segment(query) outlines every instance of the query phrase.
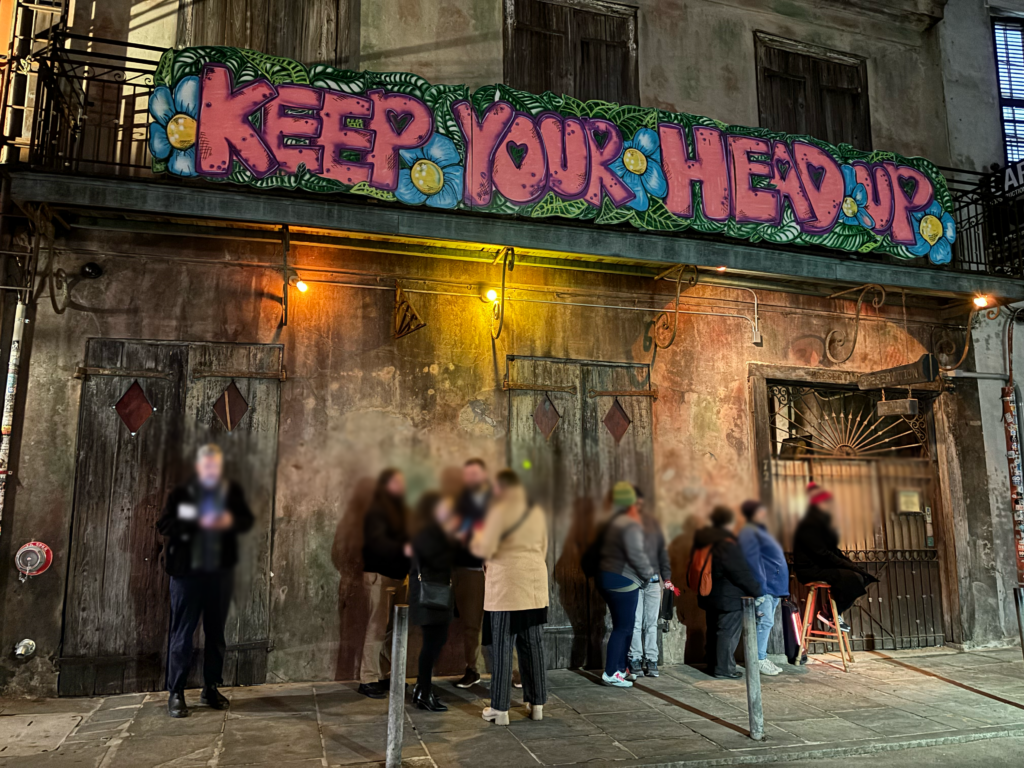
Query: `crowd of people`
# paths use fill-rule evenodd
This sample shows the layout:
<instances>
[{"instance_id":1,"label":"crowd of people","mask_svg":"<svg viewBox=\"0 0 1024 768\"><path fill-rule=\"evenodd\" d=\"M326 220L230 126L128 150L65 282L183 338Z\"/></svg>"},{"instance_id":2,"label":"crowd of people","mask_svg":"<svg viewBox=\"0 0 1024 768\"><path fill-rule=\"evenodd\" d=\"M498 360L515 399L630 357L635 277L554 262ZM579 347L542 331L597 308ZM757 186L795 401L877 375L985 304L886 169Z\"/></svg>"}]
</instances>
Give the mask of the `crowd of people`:
<instances>
[{"instance_id":1,"label":"crowd of people","mask_svg":"<svg viewBox=\"0 0 1024 768\"><path fill-rule=\"evenodd\" d=\"M357 691L370 698L385 698L389 692L392 605L408 600L410 625L421 627L422 640L412 701L415 707L432 712L446 711L431 682L456 613L461 618L465 674L455 685L467 689L481 680L478 658L482 646L490 650L491 700L482 717L498 725L508 725L512 686L521 687L529 718L541 721L547 697L542 629L548 619L548 526L545 511L531 501L516 472L505 468L491 480L484 460L471 458L462 468L462 489L455 498L428 490L409 511L404 475L395 468L380 473L364 520L363 585L368 609ZM253 518L239 486L223 477L223 457L217 445L199 448L193 477L171 493L157 527L168 540L166 566L170 576L171 616L167 678L170 716L188 716L184 690L192 655L192 637L201 617L206 639L201 702L217 709L229 706L219 690L225 649L224 628L231 597L238 535L252 528ZM614 484L606 499L607 516L581 558L581 568L603 597L612 619L602 680L608 686L628 688L642 675L658 677L658 619L679 592L674 585L664 533L639 488L625 481ZM789 595L790 573L782 548L767 529L768 509L756 500L742 504L743 528L730 508L721 505L712 511L709 525L696 533L686 580L706 614L706 662L709 675L740 678L734 657L741 634L743 597L755 597L758 664L761 674L776 675L781 671L767 656L768 640L780 601ZM794 535L795 576L803 583L818 581L829 583L839 616L825 607L817 620L850 631L841 615L876 579L842 553L832 518L832 494L811 482L807 510Z\"/></svg>"}]
</instances>

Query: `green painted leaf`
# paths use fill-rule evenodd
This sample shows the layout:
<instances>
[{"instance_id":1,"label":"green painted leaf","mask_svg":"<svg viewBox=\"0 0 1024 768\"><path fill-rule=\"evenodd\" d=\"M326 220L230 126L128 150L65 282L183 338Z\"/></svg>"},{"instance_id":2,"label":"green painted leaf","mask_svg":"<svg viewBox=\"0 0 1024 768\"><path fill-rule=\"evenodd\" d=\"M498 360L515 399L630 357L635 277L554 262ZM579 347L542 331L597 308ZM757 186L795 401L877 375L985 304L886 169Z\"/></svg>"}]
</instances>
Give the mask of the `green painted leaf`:
<instances>
[{"instance_id":1,"label":"green painted leaf","mask_svg":"<svg viewBox=\"0 0 1024 768\"><path fill-rule=\"evenodd\" d=\"M487 206L480 208L475 208L474 210L491 213L506 214L515 214L520 212L521 207L508 200L498 192L493 191L491 201Z\"/></svg>"},{"instance_id":2,"label":"green painted leaf","mask_svg":"<svg viewBox=\"0 0 1024 768\"><path fill-rule=\"evenodd\" d=\"M495 96L498 90L497 86L490 85L478 88L472 95L471 102L478 117L482 117L487 108L495 101Z\"/></svg>"},{"instance_id":3,"label":"green painted leaf","mask_svg":"<svg viewBox=\"0 0 1024 768\"><path fill-rule=\"evenodd\" d=\"M273 56L248 49L238 49L240 53L248 62L265 76L273 85L286 84L292 84L309 85L309 80L307 70L302 64L290 59Z\"/></svg>"},{"instance_id":4,"label":"green painted leaf","mask_svg":"<svg viewBox=\"0 0 1024 768\"><path fill-rule=\"evenodd\" d=\"M152 163L152 169L153 173L163 173L167 172L168 163L168 159L161 159L153 158Z\"/></svg>"},{"instance_id":5,"label":"green painted leaf","mask_svg":"<svg viewBox=\"0 0 1024 768\"><path fill-rule=\"evenodd\" d=\"M154 75L154 83L158 85L172 86L174 50L168 50L163 53L161 57Z\"/></svg>"},{"instance_id":6,"label":"green painted leaf","mask_svg":"<svg viewBox=\"0 0 1024 768\"><path fill-rule=\"evenodd\" d=\"M432 86L425 94L424 101L431 109L435 116L435 127L437 131L451 139L461 155L465 155L464 140L460 129L452 111L452 105L458 101L469 100L469 89L463 86Z\"/></svg>"},{"instance_id":7,"label":"green painted leaf","mask_svg":"<svg viewBox=\"0 0 1024 768\"><path fill-rule=\"evenodd\" d=\"M324 88L350 94L363 93L367 88L367 80L364 73L347 70L342 70L326 64L316 64L309 67L308 74L311 87Z\"/></svg>"},{"instance_id":8,"label":"green painted leaf","mask_svg":"<svg viewBox=\"0 0 1024 768\"><path fill-rule=\"evenodd\" d=\"M609 119L618 125L625 141L632 139L638 130L643 127L650 127L652 121L651 116L655 116L654 121L656 124L656 110L627 105L619 107L611 112Z\"/></svg>"},{"instance_id":9,"label":"green painted leaf","mask_svg":"<svg viewBox=\"0 0 1024 768\"><path fill-rule=\"evenodd\" d=\"M563 95L559 112L566 116L570 116L583 117L587 116L584 103L573 97L568 95Z\"/></svg>"},{"instance_id":10,"label":"green painted leaf","mask_svg":"<svg viewBox=\"0 0 1024 768\"><path fill-rule=\"evenodd\" d=\"M381 85L388 91L404 93L422 99L424 92L430 87L430 83L419 75L408 73L384 73L364 72L368 82L368 90Z\"/></svg>"},{"instance_id":11,"label":"green painted leaf","mask_svg":"<svg viewBox=\"0 0 1024 768\"><path fill-rule=\"evenodd\" d=\"M636 227L654 231L681 231L690 227L690 222L675 216L671 213L660 199L652 197L649 202L648 210L642 212L633 211L632 221Z\"/></svg>"},{"instance_id":12,"label":"green painted leaf","mask_svg":"<svg viewBox=\"0 0 1024 768\"><path fill-rule=\"evenodd\" d=\"M314 174L308 171L304 164L300 164L297 170L298 186L304 190L319 193L324 193L345 192L349 191L350 187L334 179L328 179Z\"/></svg>"},{"instance_id":13,"label":"green painted leaf","mask_svg":"<svg viewBox=\"0 0 1024 768\"><path fill-rule=\"evenodd\" d=\"M382 190L372 187L369 183L364 181L356 184L348 190L350 193L368 196L385 201L394 201L397 199L394 193L386 190Z\"/></svg>"},{"instance_id":14,"label":"green painted leaf","mask_svg":"<svg viewBox=\"0 0 1024 768\"><path fill-rule=\"evenodd\" d=\"M601 207L596 217L596 223L612 225L622 223L630 220L632 216L632 209L627 207L616 207L609 197L604 197Z\"/></svg>"},{"instance_id":15,"label":"green painted leaf","mask_svg":"<svg viewBox=\"0 0 1024 768\"><path fill-rule=\"evenodd\" d=\"M570 218L579 218L585 211L588 205L584 200L565 201L553 193L549 192L544 198L533 207L530 215L535 218L555 216Z\"/></svg>"}]
</instances>

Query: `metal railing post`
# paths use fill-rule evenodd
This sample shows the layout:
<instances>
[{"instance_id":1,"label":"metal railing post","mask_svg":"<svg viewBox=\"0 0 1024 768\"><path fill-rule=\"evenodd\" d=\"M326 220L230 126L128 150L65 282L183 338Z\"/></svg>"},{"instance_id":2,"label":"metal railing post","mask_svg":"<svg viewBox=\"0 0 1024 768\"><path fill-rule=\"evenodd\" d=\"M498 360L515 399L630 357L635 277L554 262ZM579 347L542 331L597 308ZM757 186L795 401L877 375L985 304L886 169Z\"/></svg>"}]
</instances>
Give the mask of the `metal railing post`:
<instances>
[{"instance_id":1,"label":"metal railing post","mask_svg":"<svg viewBox=\"0 0 1024 768\"><path fill-rule=\"evenodd\" d=\"M1024 651L1024 586L1019 585L1014 587L1014 595L1018 624L1018 629L1020 634L1022 651Z\"/></svg>"},{"instance_id":2,"label":"metal railing post","mask_svg":"<svg viewBox=\"0 0 1024 768\"><path fill-rule=\"evenodd\" d=\"M408 634L408 605L399 604L394 606L393 634L391 660L391 678L387 733L386 768L400 768L402 761L402 750L404 733L405 695Z\"/></svg>"},{"instance_id":3,"label":"metal railing post","mask_svg":"<svg viewBox=\"0 0 1024 768\"><path fill-rule=\"evenodd\" d=\"M756 741L761 741L764 736L764 727L756 631L756 610L754 602L754 598L744 597L742 624L747 700L750 738Z\"/></svg>"}]
</instances>

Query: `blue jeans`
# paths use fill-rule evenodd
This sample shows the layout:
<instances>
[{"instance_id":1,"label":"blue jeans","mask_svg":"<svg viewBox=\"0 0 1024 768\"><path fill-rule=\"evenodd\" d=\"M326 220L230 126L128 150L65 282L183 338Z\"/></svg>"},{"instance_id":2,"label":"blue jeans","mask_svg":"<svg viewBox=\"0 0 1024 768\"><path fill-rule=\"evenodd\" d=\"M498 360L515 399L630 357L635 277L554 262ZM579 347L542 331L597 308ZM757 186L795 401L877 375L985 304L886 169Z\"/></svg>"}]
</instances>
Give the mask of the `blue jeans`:
<instances>
[{"instance_id":1,"label":"blue jeans","mask_svg":"<svg viewBox=\"0 0 1024 768\"><path fill-rule=\"evenodd\" d=\"M756 627L758 659L763 660L767 658L767 646L770 633L773 627L777 608L782 598L768 595L760 606L756 606Z\"/></svg>"},{"instance_id":2,"label":"blue jeans","mask_svg":"<svg viewBox=\"0 0 1024 768\"><path fill-rule=\"evenodd\" d=\"M639 585L621 574L601 571L596 581L600 591L608 606L612 621L612 628L607 644L605 673L610 676L618 672L625 672L628 665L627 656L633 632L637 604L640 593Z\"/></svg>"}]
</instances>

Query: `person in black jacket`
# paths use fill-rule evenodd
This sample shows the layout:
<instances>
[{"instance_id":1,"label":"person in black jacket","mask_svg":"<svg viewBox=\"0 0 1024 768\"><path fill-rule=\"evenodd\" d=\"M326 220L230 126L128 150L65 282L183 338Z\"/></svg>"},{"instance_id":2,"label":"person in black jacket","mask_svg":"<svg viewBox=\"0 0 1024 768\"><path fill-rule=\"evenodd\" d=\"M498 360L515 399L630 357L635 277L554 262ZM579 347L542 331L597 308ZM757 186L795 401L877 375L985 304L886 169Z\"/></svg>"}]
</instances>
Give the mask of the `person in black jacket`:
<instances>
[{"instance_id":1,"label":"person in black jacket","mask_svg":"<svg viewBox=\"0 0 1024 768\"><path fill-rule=\"evenodd\" d=\"M456 555L455 529L460 521L454 516L450 500L435 492L428 492L421 497L416 510L416 524L419 529L405 551L412 559L409 593L409 623L421 627L423 640L419 658L417 682L413 692L413 703L417 708L437 712L447 711L447 707L439 701L432 687L432 672L447 640L449 627L453 618L452 581L453 568ZM442 608L423 604L423 584L439 586L448 596L448 605Z\"/></svg>"},{"instance_id":2,"label":"person in black jacket","mask_svg":"<svg viewBox=\"0 0 1024 768\"><path fill-rule=\"evenodd\" d=\"M793 558L795 574L801 583L806 584L817 581L828 583L839 615L849 609L857 599L867 593L867 586L878 581L876 577L854 563L839 548L839 535L833 526L832 515L833 495L812 481L808 486L809 505L806 513L797 527L794 537ZM837 619L841 630L849 633L850 628L841 617L831 617L831 607L825 604L817 619L832 627L832 621Z\"/></svg>"},{"instance_id":3,"label":"person in black jacket","mask_svg":"<svg viewBox=\"0 0 1024 768\"><path fill-rule=\"evenodd\" d=\"M480 458L472 458L465 462L462 471L463 489L455 504L455 511L459 519L459 537L462 543L455 556L455 570L453 576L454 599L463 627L463 648L466 670L464 676L454 684L459 688L470 688L481 680L477 666L483 622L485 581L482 560L473 556L468 550L468 541L474 528L482 524L493 494L485 463Z\"/></svg>"},{"instance_id":4,"label":"person in black jacket","mask_svg":"<svg viewBox=\"0 0 1024 768\"><path fill-rule=\"evenodd\" d=\"M194 477L171 492L156 528L167 540L165 567L170 577L171 610L166 677L168 692L168 713L173 717L188 717L189 711L183 694L192 658L194 632L202 616L205 637L204 660L204 687L199 701L215 709L226 709L230 702L216 689L221 680L226 644L224 631L233 589L233 570L238 560L238 535L251 529L255 521L239 485L223 478L223 455L218 445L208 444L198 449Z\"/></svg>"},{"instance_id":5,"label":"person in black jacket","mask_svg":"<svg viewBox=\"0 0 1024 768\"><path fill-rule=\"evenodd\" d=\"M734 655L742 633L742 597L761 597L762 590L751 572L735 535L735 516L732 510L720 505L711 512L711 525L698 531L695 536L694 551L711 546L712 587L709 596L698 596L698 605L706 612L706 668L712 676L736 679L742 677L735 664Z\"/></svg>"},{"instance_id":6,"label":"person in black jacket","mask_svg":"<svg viewBox=\"0 0 1024 768\"><path fill-rule=\"evenodd\" d=\"M390 667L391 624L391 605L403 597L403 582L409 571L409 561L403 550L407 542L407 515L404 477L398 469L388 468L379 475L371 504L364 519L363 568L363 582L368 604L369 614L364 636L358 692L371 698L385 698L390 684L382 675L382 658L386 669Z\"/></svg>"}]
</instances>

